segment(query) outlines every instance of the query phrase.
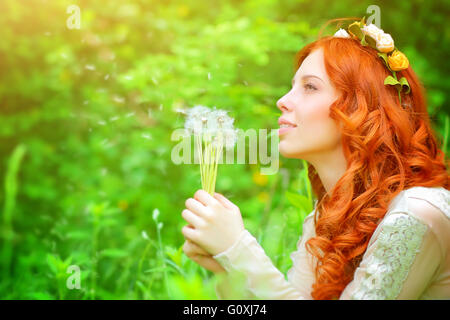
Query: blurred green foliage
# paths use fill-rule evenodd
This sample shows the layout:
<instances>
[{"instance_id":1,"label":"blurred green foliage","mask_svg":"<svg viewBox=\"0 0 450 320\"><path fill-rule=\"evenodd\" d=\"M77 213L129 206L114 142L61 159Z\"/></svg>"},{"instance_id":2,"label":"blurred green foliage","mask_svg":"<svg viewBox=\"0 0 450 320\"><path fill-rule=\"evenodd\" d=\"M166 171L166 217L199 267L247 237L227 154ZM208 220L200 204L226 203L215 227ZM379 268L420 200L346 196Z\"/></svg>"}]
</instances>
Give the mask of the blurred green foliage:
<instances>
[{"instance_id":1,"label":"blurred green foliage","mask_svg":"<svg viewBox=\"0 0 450 320\"><path fill-rule=\"evenodd\" d=\"M198 165L176 165L171 162L172 131L183 126L183 119L175 109L201 104L230 110L238 128L276 128L279 111L274 103L290 89L294 54L306 44L316 39L318 31L327 20L338 17L367 15L367 5L376 4L381 7L381 27L392 35L427 88L430 114L443 141L445 125L448 133L450 79L449 74L450 32L446 20L449 15L449 1L369 1L227 0L215 1L181 0L85 1L1 0L0 5L0 167L2 212L0 234L1 299L215 299L212 273L199 267L183 254L181 228L186 224L181 215L185 200L201 187ZM268 176L260 175L260 164L220 165L216 189L240 207L246 227L257 237L276 266L285 273L291 265L289 254L295 249L304 216L311 210L312 199L306 172L298 160L282 159L279 174ZM67 289L68 265L78 265L81 271L81 289ZM81 29L69 29L67 7L75 3L81 8Z\"/></svg>"}]
</instances>

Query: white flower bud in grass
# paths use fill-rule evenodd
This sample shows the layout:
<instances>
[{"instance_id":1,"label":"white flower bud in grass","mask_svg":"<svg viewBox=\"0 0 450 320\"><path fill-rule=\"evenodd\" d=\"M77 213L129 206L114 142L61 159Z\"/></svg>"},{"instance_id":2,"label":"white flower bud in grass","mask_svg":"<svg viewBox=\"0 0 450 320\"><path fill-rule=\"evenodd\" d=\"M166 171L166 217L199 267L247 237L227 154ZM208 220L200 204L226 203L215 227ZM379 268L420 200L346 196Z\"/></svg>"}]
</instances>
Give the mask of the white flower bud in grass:
<instances>
[{"instance_id":1,"label":"white flower bud in grass","mask_svg":"<svg viewBox=\"0 0 450 320\"><path fill-rule=\"evenodd\" d=\"M153 220L156 221L157 221L157 219L159 215L160 212L159 211L156 207L153 211L152 216Z\"/></svg>"}]
</instances>

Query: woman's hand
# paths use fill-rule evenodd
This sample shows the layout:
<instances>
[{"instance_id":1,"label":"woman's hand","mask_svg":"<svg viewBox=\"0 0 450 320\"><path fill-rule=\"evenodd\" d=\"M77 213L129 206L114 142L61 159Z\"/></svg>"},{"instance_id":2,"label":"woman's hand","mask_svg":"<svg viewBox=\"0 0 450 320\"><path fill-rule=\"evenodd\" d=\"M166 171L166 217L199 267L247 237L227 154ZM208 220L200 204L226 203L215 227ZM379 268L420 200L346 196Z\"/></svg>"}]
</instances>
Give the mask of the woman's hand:
<instances>
[{"instance_id":1,"label":"woman's hand","mask_svg":"<svg viewBox=\"0 0 450 320\"><path fill-rule=\"evenodd\" d=\"M194 243L188 240L186 240L183 246L183 252L192 260L204 268L211 271L215 273L221 273L226 271L210 254L200 247ZM193 226L187 226L191 228Z\"/></svg>"},{"instance_id":2,"label":"woman's hand","mask_svg":"<svg viewBox=\"0 0 450 320\"><path fill-rule=\"evenodd\" d=\"M190 198L186 200L186 209L183 210L182 216L193 228L186 226L182 227L182 232L185 238L201 247L211 255L215 255L224 251L231 247L237 240L242 231L245 229L239 208L221 194L217 193L213 197L205 191L200 189L194 195L194 199Z\"/></svg>"}]
</instances>

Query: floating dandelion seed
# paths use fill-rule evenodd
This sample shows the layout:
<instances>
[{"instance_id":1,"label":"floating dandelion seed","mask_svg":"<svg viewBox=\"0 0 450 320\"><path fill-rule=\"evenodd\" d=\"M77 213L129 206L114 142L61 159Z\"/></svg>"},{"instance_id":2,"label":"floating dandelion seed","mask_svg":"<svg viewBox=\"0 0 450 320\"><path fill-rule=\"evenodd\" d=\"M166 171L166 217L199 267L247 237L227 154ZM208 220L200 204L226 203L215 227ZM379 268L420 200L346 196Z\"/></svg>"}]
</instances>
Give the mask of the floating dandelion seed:
<instances>
[{"instance_id":1,"label":"floating dandelion seed","mask_svg":"<svg viewBox=\"0 0 450 320\"><path fill-rule=\"evenodd\" d=\"M118 103L123 103L125 102L125 98L117 95L114 95L113 97L113 101L114 101Z\"/></svg>"},{"instance_id":2,"label":"floating dandelion seed","mask_svg":"<svg viewBox=\"0 0 450 320\"><path fill-rule=\"evenodd\" d=\"M213 109L201 105L197 105L183 113L186 115L185 128L189 134L194 136L200 161L200 169L202 188L213 196L214 194L219 159L221 159L223 148L227 149L234 147L236 140L236 135L237 131L233 127L234 119L229 116L226 111L217 109L214 106Z\"/></svg>"},{"instance_id":3,"label":"floating dandelion seed","mask_svg":"<svg viewBox=\"0 0 450 320\"><path fill-rule=\"evenodd\" d=\"M186 115L187 113L185 109L181 108L176 108L174 111L177 113L179 113L183 115Z\"/></svg>"}]
</instances>

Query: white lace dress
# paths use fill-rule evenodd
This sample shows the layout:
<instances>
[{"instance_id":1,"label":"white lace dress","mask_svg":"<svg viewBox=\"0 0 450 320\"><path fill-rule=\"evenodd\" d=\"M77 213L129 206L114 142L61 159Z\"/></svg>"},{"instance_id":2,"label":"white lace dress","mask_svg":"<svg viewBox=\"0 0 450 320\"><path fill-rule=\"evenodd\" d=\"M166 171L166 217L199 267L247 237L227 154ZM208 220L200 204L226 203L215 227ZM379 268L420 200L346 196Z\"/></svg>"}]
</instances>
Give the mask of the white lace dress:
<instances>
[{"instance_id":1,"label":"white lace dress","mask_svg":"<svg viewBox=\"0 0 450 320\"><path fill-rule=\"evenodd\" d=\"M355 270L354 277L341 294L340 299L450 299L450 191L440 187L412 187L401 192L391 201L387 213L374 232L359 267ZM314 266L315 258L306 251L305 242L315 234L313 215L317 204L316 199L313 211L303 221L303 234L297 243L297 250L290 255L293 264L286 277L276 268L252 234L245 229L241 234L239 239L227 250L214 256L227 272L223 279L216 284L216 293L219 299L311 299L311 289L314 282ZM244 289L244 296L237 296L230 279L239 274L242 278L241 284Z\"/></svg>"}]
</instances>

